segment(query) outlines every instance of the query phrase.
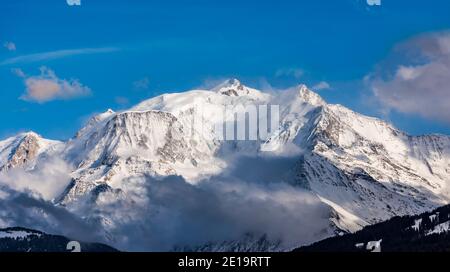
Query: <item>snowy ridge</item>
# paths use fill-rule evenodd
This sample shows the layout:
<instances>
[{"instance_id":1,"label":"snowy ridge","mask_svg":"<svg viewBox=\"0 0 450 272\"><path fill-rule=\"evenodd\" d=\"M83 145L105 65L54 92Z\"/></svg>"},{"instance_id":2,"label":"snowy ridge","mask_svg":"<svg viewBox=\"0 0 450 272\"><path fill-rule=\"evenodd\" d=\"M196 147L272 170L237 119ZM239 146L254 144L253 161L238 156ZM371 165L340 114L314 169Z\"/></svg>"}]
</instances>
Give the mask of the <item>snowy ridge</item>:
<instances>
[{"instance_id":1,"label":"snowy ridge","mask_svg":"<svg viewBox=\"0 0 450 272\"><path fill-rule=\"evenodd\" d=\"M5 230L0 230L0 239L9 238L9 239L22 240L28 238L29 236L33 236L40 237L42 234L38 232L36 232L25 230L19 230L7 229Z\"/></svg>"},{"instance_id":2,"label":"snowy ridge","mask_svg":"<svg viewBox=\"0 0 450 272\"><path fill-rule=\"evenodd\" d=\"M417 137L409 136L383 121L361 115L339 105L325 105L311 114L308 122L299 130L294 142L310 151L302 157L297 166L295 183L306 187L314 191L343 218L347 212L354 216L353 222L339 222L337 227L349 231L354 231L365 225L385 220L396 215L417 214L441 205L448 203L447 173L450 169L450 138L446 136L423 136Z\"/></svg>"},{"instance_id":3,"label":"snowy ridge","mask_svg":"<svg viewBox=\"0 0 450 272\"><path fill-rule=\"evenodd\" d=\"M28 169L33 169L36 160L41 156L47 156L58 152L62 147L63 143L56 141L44 139L34 132L29 132L25 133L22 133L16 136L0 141L0 172L9 170L18 167L22 167Z\"/></svg>"}]
</instances>

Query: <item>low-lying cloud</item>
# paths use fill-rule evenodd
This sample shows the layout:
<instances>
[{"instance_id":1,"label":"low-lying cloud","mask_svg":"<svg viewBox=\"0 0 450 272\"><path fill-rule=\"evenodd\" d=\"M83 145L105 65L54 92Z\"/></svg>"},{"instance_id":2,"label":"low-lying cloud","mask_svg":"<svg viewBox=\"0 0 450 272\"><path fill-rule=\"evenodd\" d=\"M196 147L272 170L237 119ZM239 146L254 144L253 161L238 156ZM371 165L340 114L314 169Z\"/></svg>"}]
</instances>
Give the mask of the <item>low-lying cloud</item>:
<instances>
[{"instance_id":1,"label":"low-lying cloud","mask_svg":"<svg viewBox=\"0 0 450 272\"><path fill-rule=\"evenodd\" d=\"M228 170L219 175L204 179L194 186L178 176L171 176L162 178L146 177L132 177L120 182L120 193L115 190L110 190L100 194L94 205L86 205L85 199L68 207L76 214L92 215L89 221L102 222L105 232L112 238L110 244L122 250L141 251L168 251L176 249L194 250L205 245L210 245L217 250L217 246L225 242L241 241L250 235L254 242L264 236L268 243L279 246L283 249L289 249L321 239L331 235L329 224L330 209L315 196L304 189L293 186L283 179L283 174L288 173L297 160L293 157L259 157L235 157Z\"/></svg>"},{"instance_id":2,"label":"low-lying cloud","mask_svg":"<svg viewBox=\"0 0 450 272\"><path fill-rule=\"evenodd\" d=\"M283 249L289 249L321 239L331 235L329 224L330 208L321 202L316 196L301 188L293 186L283 177L296 162L295 157L275 157L246 156L229 158L229 168L219 175L207 178L194 185L187 182L180 176L156 177L132 177L122 180L119 185L111 190L105 190L95 197L91 196L85 197L64 207L56 205L51 201L67 184L69 176L54 170L54 174L45 172L17 173L5 178L0 185L0 227L19 226L37 229L56 234L62 234L74 239L107 243L121 250L132 251L169 251L179 249L194 250L205 245L212 245L211 249L221 249L216 247L225 242L234 242L246 239L254 242L264 237L268 243ZM53 168L66 172L65 165L59 161ZM53 169L49 164L44 168Z\"/></svg>"},{"instance_id":3,"label":"low-lying cloud","mask_svg":"<svg viewBox=\"0 0 450 272\"><path fill-rule=\"evenodd\" d=\"M367 82L372 90L375 97L381 104L384 111L394 110L402 113L411 114L416 114L429 119L439 120L450 124L450 112L448 108L450 104L450 32L439 32L420 36L407 41L397 46L392 55L378 67L378 70L366 78Z\"/></svg>"},{"instance_id":4,"label":"low-lying cloud","mask_svg":"<svg viewBox=\"0 0 450 272\"><path fill-rule=\"evenodd\" d=\"M113 237L112 244L121 249L135 251L169 251L177 248L194 250L199 247L209 244L238 241L250 234L256 240L266 236L268 243L280 244L282 248L288 249L326 237L329 233L329 209L315 197L303 190L281 183L266 185L255 183L247 183L235 180L212 179L197 185L190 184L180 177L173 176L161 179L147 178L132 178L124 182L127 188L123 188L127 198L118 198L116 193L108 192L102 194L94 207L86 206L90 213L99 216L90 220L107 222L104 230ZM88 210L80 209L77 213L89 212Z\"/></svg>"},{"instance_id":5,"label":"low-lying cloud","mask_svg":"<svg viewBox=\"0 0 450 272\"><path fill-rule=\"evenodd\" d=\"M61 159L56 157L50 157L39 160L32 170L26 170L22 168L14 168L0 173L0 228L13 227L18 226L43 231L52 234L64 235L70 238L82 241L93 241L106 242L105 237L102 229L100 225L83 219L83 215L75 214L71 212L62 206L55 205L54 200L58 198L67 187L71 180L70 174L72 170L70 166Z\"/></svg>"},{"instance_id":6,"label":"low-lying cloud","mask_svg":"<svg viewBox=\"0 0 450 272\"><path fill-rule=\"evenodd\" d=\"M53 203L42 198L30 191L21 192L13 190L4 185L0 185L0 228L16 226L39 230L52 234L64 235L70 238L77 239L81 241L95 241L104 242L103 233L99 226L83 220L80 216L72 213L63 207L55 206Z\"/></svg>"},{"instance_id":7,"label":"low-lying cloud","mask_svg":"<svg viewBox=\"0 0 450 272\"><path fill-rule=\"evenodd\" d=\"M31 170L27 171L22 168L14 168L0 173L0 186L6 186L11 189L20 192L32 192L41 198L50 201L58 197L63 191L69 183L71 179L70 175L71 167L60 158L54 157L40 162Z\"/></svg>"}]
</instances>

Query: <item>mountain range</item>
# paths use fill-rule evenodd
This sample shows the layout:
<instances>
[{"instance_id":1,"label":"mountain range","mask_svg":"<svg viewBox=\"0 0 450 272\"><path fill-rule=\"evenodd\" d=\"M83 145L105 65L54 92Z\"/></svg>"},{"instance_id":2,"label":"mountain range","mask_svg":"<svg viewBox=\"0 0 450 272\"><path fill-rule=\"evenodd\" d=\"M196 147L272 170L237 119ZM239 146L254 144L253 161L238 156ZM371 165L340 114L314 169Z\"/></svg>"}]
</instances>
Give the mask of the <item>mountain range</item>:
<instances>
[{"instance_id":1,"label":"mountain range","mask_svg":"<svg viewBox=\"0 0 450 272\"><path fill-rule=\"evenodd\" d=\"M411 136L385 121L362 115L343 106L326 103L319 95L303 85L280 91L263 92L246 86L234 78L210 89L165 94L147 100L127 110L116 112L110 109L93 117L68 141L48 140L33 132L21 133L0 142L0 200L13 192L25 193L68 213L94 229L99 242L105 242L123 250L169 250L186 249L204 251L285 251L329 237L358 231L365 227L394 217L425 213L450 202L450 189L447 184L450 174L450 137L445 135ZM252 105L262 106L278 105L280 121L271 126L268 139L226 140L216 128L235 120L235 114L243 114ZM0 228L18 225L8 215L0 212ZM60 220L47 228L67 234ZM33 228L33 215L29 215L26 227Z\"/></svg>"}]
</instances>

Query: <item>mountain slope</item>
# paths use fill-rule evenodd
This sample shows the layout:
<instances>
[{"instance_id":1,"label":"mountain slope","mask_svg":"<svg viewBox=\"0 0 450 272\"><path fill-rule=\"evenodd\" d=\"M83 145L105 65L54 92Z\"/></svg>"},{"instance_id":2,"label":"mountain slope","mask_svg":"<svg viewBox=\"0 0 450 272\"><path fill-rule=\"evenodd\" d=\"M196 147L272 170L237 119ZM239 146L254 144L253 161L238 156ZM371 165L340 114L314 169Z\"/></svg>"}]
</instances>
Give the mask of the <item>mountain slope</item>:
<instances>
[{"instance_id":1,"label":"mountain slope","mask_svg":"<svg viewBox=\"0 0 450 272\"><path fill-rule=\"evenodd\" d=\"M333 220L343 230L354 231L365 225L375 223L396 215L417 214L448 203L449 195L447 183L450 170L450 138L446 136L409 136L383 121L363 116L337 105L326 105L314 118L313 125L298 136L298 143L307 138L309 142L304 146L311 151L304 156L297 166L298 184L305 185L317 194L326 203L335 209L339 216Z\"/></svg>"},{"instance_id":2,"label":"mountain slope","mask_svg":"<svg viewBox=\"0 0 450 272\"><path fill-rule=\"evenodd\" d=\"M445 136L411 137L399 131L383 121L362 116L340 106L332 105L325 109L325 113L321 117L315 132L316 142L312 151L310 163L319 163L325 169L329 169L326 164L332 161L332 167L339 170L339 178L334 171L334 178L327 178L328 173L318 179L310 179L310 186L323 198L331 203L335 203L368 223L374 223L380 220L385 220L392 216L419 213L447 203L449 195L447 184L450 167L450 138ZM327 190L328 184L327 179L332 183L331 192ZM315 170L321 168L316 165Z\"/></svg>"},{"instance_id":3,"label":"mountain slope","mask_svg":"<svg viewBox=\"0 0 450 272\"><path fill-rule=\"evenodd\" d=\"M450 206L445 206L429 212L414 216L395 217L387 221L366 227L355 233L337 237L330 238L295 250L297 252L359 252L367 250L367 244L372 241L380 241L381 252L433 252L450 251Z\"/></svg>"}]
</instances>

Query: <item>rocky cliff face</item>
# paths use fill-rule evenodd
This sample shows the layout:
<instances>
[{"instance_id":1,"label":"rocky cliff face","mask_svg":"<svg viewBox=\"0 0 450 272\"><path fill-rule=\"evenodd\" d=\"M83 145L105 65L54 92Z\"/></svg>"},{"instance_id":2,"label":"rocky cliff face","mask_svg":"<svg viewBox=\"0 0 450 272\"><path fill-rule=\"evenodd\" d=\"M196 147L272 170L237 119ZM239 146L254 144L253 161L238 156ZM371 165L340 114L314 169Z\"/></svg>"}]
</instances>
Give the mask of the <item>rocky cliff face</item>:
<instances>
[{"instance_id":1,"label":"rocky cliff face","mask_svg":"<svg viewBox=\"0 0 450 272\"><path fill-rule=\"evenodd\" d=\"M29 162L35 159L38 153L40 147L39 145L37 136L31 134L24 136L21 140L11 153L9 159L6 164L1 170L7 170L24 165Z\"/></svg>"},{"instance_id":2,"label":"rocky cliff face","mask_svg":"<svg viewBox=\"0 0 450 272\"><path fill-rule=\"evenodd\" d=\"M27 133L23 133L0 142L0 171L7 171L19 167L31 169L33 167L36 160L39 156L49 154L57 149L61 143L57 141L52 141L44 139L35 133L31 132Z\"/></svg>"}]
</instances>

